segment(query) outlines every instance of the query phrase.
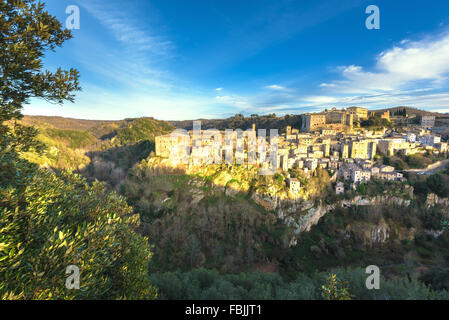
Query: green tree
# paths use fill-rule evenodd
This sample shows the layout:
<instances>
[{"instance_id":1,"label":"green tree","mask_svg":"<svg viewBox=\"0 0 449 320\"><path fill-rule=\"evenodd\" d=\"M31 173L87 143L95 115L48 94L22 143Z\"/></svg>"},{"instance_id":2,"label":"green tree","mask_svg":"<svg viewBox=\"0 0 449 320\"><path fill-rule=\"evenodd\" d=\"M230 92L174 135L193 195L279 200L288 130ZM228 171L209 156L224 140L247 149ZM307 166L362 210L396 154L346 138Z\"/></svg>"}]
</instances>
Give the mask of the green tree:
<instances>
[{"instance_id":1,"label":"green tree","mask_svg":"<svg viewBox=\"0 0 449 320\"><path fill-rule=\"evenodd\" d=\"M361 122L361 126L363 127L374 128L386 127L390 128L391 127L391 123L386 119L381 118L378 116L373 116L368 119Z\"/></svg>"},{"instance_id":2,"label":"green tree","mask_svg":"<svg viewBox=\"0 0 449 320\"><path fill-rule=\"evenodd\" d=\"M367 193L367 185L365 184L359 184L356 189L357 192L362 195L366 195Z\"/></svg>"},{"instance_id":3,"label":"green tree","mask_svg":"<svg viewBox=\"0 0 449 320\"><path fill-rule=\"evenodd\" d=\"M33 149L40 151L44 147L34 140L37 132L34 128L22 126L15 122L22 117L21 108L33 97L60 104L74 99L74 92L80 90L77 71L73 69L66 71L59 69L55 72L44 70L42 59L46 51L53 50L71 37L70 32L62 28L61 23L47 12L41 2L29 0L2 0L0 4L0 299L79 299L156 298L156 290L148 283L148 265L150 257L147 239L137 234L134 229L138 227L139 217L132 214L132 208L127 205L125 200L114 193L107 193L101 183L95 183L91 187L79 176L66 172L56 174L43 170L21 158L21 153ZM81 270L80 290L69 290L65 287L66 267L74 264Z\"/></svg>"},{"instance_id":4,"label":"green tree","mask_svg":"<svg viewBox=\"0 0 449 320\"><path fill-rule=\"evenodd\" d=\"M43 170L36 170L32 176L22 176L22 182L0 189L0 299L91 299L154 298L157 292L148 282L148 265L150 257L148 246L148 240L135 233L134 228L138 227L140 220L138 215L132 214L132 208L127 205L125 199L113 193L107 193L103 184L97 182L90 186L78 175L66 172L57 175ZM79 290L70 290L65 287L66 276L65 272L68 265L76 265L81 271Z\"/></svg>"},{"instance_id":5,"label":"green tree","mask_svg":"<svg viewBox=\"0 0 449 320\"><path fill-rule=\"evenodd\" d=\"M11 164L15 153L32 150L41 151L43 146L36 141L37 130L32 127L26 127L14 122L22 117L21 110L24 104L28 103L31 97L41 98L54 103L61 103L65 101L73 101L74 97L73 92L80 90L78 79L78 73L74 68L66 72L59 68L54 73L44 69L42 60L46 51L52 51L63 44L63 42L71 38L71 31L63 29L60 22L44 10L44 4L31 0L8 1L0 1L0 173L0 182L13 180L15 171L14 166L6 166ZM6 121L12 122L7 125Z\"/></svg>"},{"instance_id":6,"label":"green tree","mask_svg":"<svg viewBox=\"0 0 449 320\"><path fill-rule=\"evenodd\" d=\"M64 71L60 69L53 73L44 69L42 60L46 51L53 50L71 37L70 31L63 29L59 21L44 10L44 5L38 2L29 0L15 1L9 0L0 2L0 165L0 182L11 181L15 175L15 168L5 166L12 163L16 153L35 148L39 149L43 148L34 139L37 132L34 128L22 126L13 122L22 117L21 110L24 104L28 103L30 98L35 97L42 98L51 102L61 103L66 100L73 101L73 91L80 90L78 82L78 74L76 70ZM6 124L10 119L12 123Z\"/></svg>"},{"instance_id":7,"label":"green tree","mask_svg":"<svg viewBox=\"0 0 449 320\"><path fill-rule=\"evenodd\" d=\"M349 293L349 288L347 287L348 283L344 281L340 281L335 274L331 273L329 275L327 284L322 286L321 290L323 297L327 300L352 300L353 296Z\"/></svg>"},{"instance_id":8,"label":"green tree","mask_svg":"<svg viewBox=\"0 0 449 320\"><path fill-rule=\"evenodd\" d=\"M449 194L449 189L447 186L447 182L441 174L434 174L430 176L429 176L426 182L428 189L432 192L442 197L447 197Z\"/></svg>"}]
</instances>

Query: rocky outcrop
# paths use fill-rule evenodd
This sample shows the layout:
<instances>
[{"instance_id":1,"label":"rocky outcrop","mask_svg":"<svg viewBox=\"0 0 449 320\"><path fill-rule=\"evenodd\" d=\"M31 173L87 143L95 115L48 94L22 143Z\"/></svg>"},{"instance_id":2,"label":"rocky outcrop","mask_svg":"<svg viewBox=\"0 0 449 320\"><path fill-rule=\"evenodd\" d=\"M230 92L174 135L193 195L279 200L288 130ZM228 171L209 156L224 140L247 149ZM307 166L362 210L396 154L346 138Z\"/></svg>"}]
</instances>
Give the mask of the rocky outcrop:
<instances>
[{"instance_id":1,"label":"rocky outcrop","mask_svg":"<svg viewBox=\"0 0 449 320\"><path fill-rule=\"evenodd\" d=\"M279 200L276 196L272 196L255 192L251 194L251 199L252 199L257 203L263 207L266 211L271 211L275 210L278 206L279 202Z\"/></svg>"},{"instance_id":2,"label":"rocky outcrop","mask_svg":"<svg viewBox=\"0 0 449 320\"><path fill-rule=\"evenodd\" d=\"M427 195L427 198L425 204L427 208L429 208L438 205L444 206L449 208L449 199L447 198L439 198L438 195L434 194L435 193L431 193Z\"/></svg>"},{"instance_id":3,"label":"rocky outcrop","mask_svg":"<svg viewBox=\"0 0 449 320\"><path fill-rule=\"evenodd\" d=\"M191 205L194 205L198 203L205 197L204 193L199 190L193 190L191 197L192 195Z\"/></svg>"},{"instance_id":4,"label":"rocky outcrop","mask_svg":"<svg viewBox=\"0 0 449 320\"><path fill-rule=\"evenodd\" d=\"M370 240L373 244L384 243L388 240L390 234L389 233L389 227L384 225L380 226L376 226L371 229L370 236Z\"/></svg>"},{"instance_id":5,"label":"rocky outcrop","mask_svg":"<svg viewBox=\"0 0 449 320\"><path fill-rule=\"evenodd\" d=\"M377 196L371 198L358 196L350 200L344 200L333 205L327 205L320 202L317 206L311 202L302 200L300 201L282 201L276 211L279 218L283 220L288 226L293 227L295 236L303 232L308 232L313 226L317 224L322 217L332 211L337 207L368 206L389 206L393 205L407 207L411 205L411 200L397 197L383 196ZM385 221L381 221L378 225L374 226L370 229L363 228L363 236L359 234L359 238L363 239L370 243L383 243L389 239L391 230ZM348 232L348 237L351 237L350 229ZM292 240L291 243L293 245L297 242ZM410 237L407 234L406 238Z\"/></svg>"},{"instance_id":6,"label":"rocky outcrop","mask_svg":"<svg viewBox=\"0 0 449 320\"><path fill-rule=\"evenodd\" d=\"M378 223L374 225L370 224L364 224L357 222L351 225L347 225L345 229L345 239L347 240L351 239L357 242L366 246L372 246L380 244L383 244L389 240L391 234L391 230L390 226L386 223L384 219L381 219Z\"/></svg>"},{"instance_id":7,"label":"rocky outcrop","mask_svg":"<svg viewBox=\"0 0 449 320\"><path fill-rule=\"evenodd\" d=\"M378 196L369 198L360 196L357 196L350 200L344 200L341 205L345 207L358 206L367 206L386 205L390 205L403 206L407 207L411 205L411 200L401 198L392 196Z\"/></svg>"},{"instance_id":8,"label":"rocky outcrop","mask_svg":"<svg viewBox=\"0 0 449 320\"><path fill-rule=\"evenodd\" d=\"M400 241L405 239L410 240L414 239L416 231L413 227L409 229L402 226L398 226L390 220L386 221L383 217L376 224L360 221L356 221L350 225L347 225L345 231L345 240L349 239L365 247L372 247L386 244L387 242L394 241Z\"/></svg>"},{"instance_id":9,"label":"rocky outcrop","mask_svg":"<svg viewBox=\"0 0 449 320\"><path fill-rule=\"evenodd\" d=\"M311 227L317 224L322 217L333 209L334 209L334 206L326 205L320 205L315 208L316 207L314 207L308 210L306 214L300 217L297 222L297 227L295 231L296 234L298 234L305 231L306 232L310 231Z\"/></svg>"}]
</instances>

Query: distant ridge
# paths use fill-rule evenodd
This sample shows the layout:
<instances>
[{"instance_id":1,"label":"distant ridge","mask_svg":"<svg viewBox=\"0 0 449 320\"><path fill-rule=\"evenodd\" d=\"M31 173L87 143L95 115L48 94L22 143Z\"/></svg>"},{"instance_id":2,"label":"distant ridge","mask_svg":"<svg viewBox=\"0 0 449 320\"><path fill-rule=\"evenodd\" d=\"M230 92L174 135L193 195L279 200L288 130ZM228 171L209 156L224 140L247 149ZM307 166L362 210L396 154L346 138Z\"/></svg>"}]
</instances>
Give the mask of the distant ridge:
<instances>
[{"instance_id":1,"label":"distant ridge","mask_svg":"<svg viewBox=\"0 0 449 320\"><path fill-rule=\"evenodd\" d=\"M134 143L141 140L148 139L153 139L155 135L164 134L170 132L174 129L168 122L154 119L150 117L134 118L129 118L121 120L91 120L70 118L66 118L58 116L45 116L25 115L20 121L25 125L30 126L34 126L42 131L54 130L67 131L75 131L86 132L100 140L111 139L115 137L120 139L122 143Z\"/></svg>"},{"instance_id":2,"label":"distant ridge","mask_svg":"<svg viewBox=\"0 0 449 320\"><path fill-rule=\"evenodd\" d=\"M393 113L397 111L401 111L405 109L406 109L407 113L410 114L415 114L418 116L425 115L429 115L439 117L448 115L448 113L441 113L429 111L424 110L413 107L407 106L396 106L398 107L394 107L382 109L370 110L371 111L377 113L382 113L386 111L389 111Z\"/></svg>"}]
</instances>

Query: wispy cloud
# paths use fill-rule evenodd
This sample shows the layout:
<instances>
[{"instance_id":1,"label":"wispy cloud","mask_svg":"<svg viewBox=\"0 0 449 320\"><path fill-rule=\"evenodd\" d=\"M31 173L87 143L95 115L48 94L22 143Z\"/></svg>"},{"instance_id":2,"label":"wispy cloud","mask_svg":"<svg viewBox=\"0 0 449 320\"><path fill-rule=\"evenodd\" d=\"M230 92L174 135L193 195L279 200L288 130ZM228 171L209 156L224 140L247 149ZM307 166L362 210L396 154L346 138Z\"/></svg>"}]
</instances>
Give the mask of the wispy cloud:
<instances>
[{"instance_id":1,"label":"wispy cloud","mask_svg":"<svg viewBox=\"0 0 449 320\"><path fill-rule=\"evenodd\" d=\"M127 45L132 46L133 51L143 51L152 55L166 58L171 55L174 45L171 41L160 35L146 27L136 24L136 19L133 19L133 12L128 11L126 7L122 5L119 7L115 6L111 3L107 7L93 0L79 0L80 5L85 9L105 27L110 30L115 39Z\"/></svg>"},{"instance_id":2,"label":"wispy cloud","mask_svg":"<svg viewBox=\"0 0 449 320\"><path fill-rule=\"evenodd\" d=\"M273 90L283 91L287 89L286 88L282 86L275 84L271 84L273 85L269 85L265 87L265 88Z\"/></svg>"},{"instance_id":3,"label":"wispy cloud","mask_svg":"<svg viewBox=\"0 0 449 320\"><path fill-rule=\"evenodd\" d=\"M215 97L215 101L221 104L222 104L235 107L242 109L247 109L251 107L251 104L249 103L247 98L236 95L231 95L233 96L227 95L223 95L221 96L217 96Z\"/></svg>"},{"instance_id":4,"label":"wispy cloud","mask_svg":"<svg viewBox=\"0 0 449 320\"><path fill-rule=\"evenodd\" d=\"M376 92L390 92L394 91L414 89L418 86L428 86L435 88L444 86L447 82L449 71L449 33L446 32L437 36L431 37L417 41L402 41L397 45L390 49L380 53L376 59L376 64L372 71L367 70L361 66L356 65L342 66L337 69L343 79L321 84L320 88L332 88L334 92L340 92L364 94Z\"/></svg>"}]
</instances>

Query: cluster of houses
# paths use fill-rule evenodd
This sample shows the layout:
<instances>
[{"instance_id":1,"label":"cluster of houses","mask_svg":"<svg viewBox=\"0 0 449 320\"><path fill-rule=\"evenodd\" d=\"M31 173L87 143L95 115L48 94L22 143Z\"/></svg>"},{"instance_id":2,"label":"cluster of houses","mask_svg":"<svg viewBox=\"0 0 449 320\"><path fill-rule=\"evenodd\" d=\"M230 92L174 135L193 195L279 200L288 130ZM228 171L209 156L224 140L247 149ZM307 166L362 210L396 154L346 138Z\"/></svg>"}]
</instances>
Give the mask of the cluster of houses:
<instances>
[{"instance_id":1,"label":"cluster of houses","mask_svg":"<svg viewBox=\"0 0 449 320\"><path fill-rule=\"evenodd\" d=\"M302 169L306 175L310 176L319 168L328 170L332 175L334 180L341 181L349 181L354 189L358 184L367 182L372 179L376 179L392 181L404 181L403 173L395 171L394 167L383 165L376 165L374 159L378 151L378 146L387 139L385 130L376 134L356 134L332 133L327 129L323 129L318 132L308 133L289 133L291 129L287 127L286 134L281 137L278 150L280 161L278 161L279 167L283 172L293 168ZM344 183L337 183L336 192L339 193L344 192ZM295 191L290 186L290 191L293 193L299 189L294 183Z\"/></svg>"},{"instance_id":2,"label":"cluster of houses","mask_svg":"<svg viewBox=\"0 0 449 320\"><path fill-rule=\"evenodd\" d=\"M447 143L441 141L440 137L427 130L431 121L425 118L426 127L419 126L405 128L401 134L385 128L379 131L364 130L359 128L351 128L355 118L359 121L368 118L368 109L357 108L349 110L338 110L334 109L317 115L317 119L314 114L305 114L301 130L287 126L282 134L277 137L276 164L276 169L287 173L289 169L302 169L307 176L314 174L318 168L328 169L337 183L336 193L344 192L343 180L350 182L353 187L374 179L393 181L404 181L403 173L395 171L394 167L382 165L376 165L375 157L378 153L385 156L391 156L400 153L407 155L432 152L436 154L448 152ZM248 130L242 136L244 140L240 145L247 145L246 149L235 148L239 144L236 132L229 137L225 132L205 133L209 130L200 130L200 146L209 153L213 150L213 158L209 156L208 161L225 158L230 147L235 158L246 159L245 165L255 165L261 167L268 166L267 162L260 160L259 148L254 144L266 144L266 150L270 150L270 143L269 138L250 140L252 131L255 137L256 128L254 124L252 128ZM156 137L156 156L167 157L173 156L173 149L179 145L181 140L191 150L196 143L190 132L183 136L169 135ZM298 180L288 178L286 182L293 194L299 193L300 185ZM330 121L340 125L329 126ZM250 163L249 159L255 160Z\"/></svg>"}]
</instances>

